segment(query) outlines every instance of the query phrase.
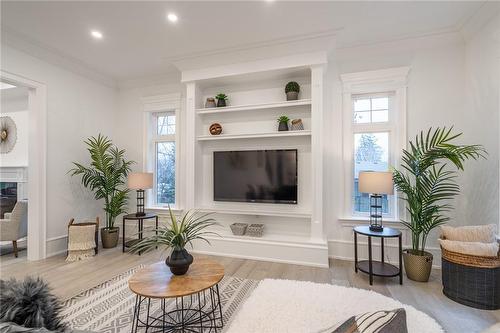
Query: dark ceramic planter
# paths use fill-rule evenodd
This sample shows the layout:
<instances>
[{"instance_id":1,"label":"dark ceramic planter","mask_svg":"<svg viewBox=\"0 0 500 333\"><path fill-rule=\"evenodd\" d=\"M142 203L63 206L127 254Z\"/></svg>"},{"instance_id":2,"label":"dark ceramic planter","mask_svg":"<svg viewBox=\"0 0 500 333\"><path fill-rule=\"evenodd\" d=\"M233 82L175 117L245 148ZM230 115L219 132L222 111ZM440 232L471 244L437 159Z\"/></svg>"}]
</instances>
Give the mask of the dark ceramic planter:
<instances>
[{"instance_id":1,"label":"dark ceramic planter","mask_svg":"<svg viewBox=\"0 0 500 333\"><path fill-rule=\"evenodd\" d=\"M222 99L218 99L217 102L217 107L226 107L226 100Z\"/></svg>"},{"instance_id":2,"label":"dark ceramic planter","mask_svg":"<svg viewBox=\"0 0 500 333\"><path fill-rule=\"evenodd\" d=\"M101 228L101 240L103 248L113 248L117 246L119 235L119 230L118 226L113 228Z\"/></svg>"},{"instance_id":3,"label":"dark ceramic planter","mask_svg":"<svg viewBox=\"0 0 500 333\"><path fill-rule=\"evenodd\" d=\"M193 261L193 256L188 253L186 249L174 249L169 257L168 256L165 262L166 264L174 275L185 275Z\"/></svg>"},{"instance_id":4,"label":"dark ceramic planter","mask_svg":"<svg viewBox=\"0 0 500 333\"><path fill-rule=\"evenodd\" d=\"M288 123L282 122L280 122L278 127L278 131L288 131L289 129L288 127Z\"/></svg>"}]
</instances>

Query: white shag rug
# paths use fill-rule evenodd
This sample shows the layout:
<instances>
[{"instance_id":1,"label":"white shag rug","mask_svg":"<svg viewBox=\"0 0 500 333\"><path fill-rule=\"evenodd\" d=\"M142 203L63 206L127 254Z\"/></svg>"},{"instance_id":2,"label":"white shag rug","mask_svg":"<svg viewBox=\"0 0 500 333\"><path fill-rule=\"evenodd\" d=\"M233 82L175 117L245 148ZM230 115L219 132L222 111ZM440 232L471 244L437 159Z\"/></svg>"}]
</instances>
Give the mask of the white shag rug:
<instances>
[{"instance_id":1,"label":"white shag rug","mask_svg":"<svg viewBox=\"0 0 500 333\"><path fill-rule=\"evenodd\" d=\"M408 333L440 333L444 332L438 323L431 317L413 307L372 291L333 285L299 281L266 279L262 281L241 307L228 328L227 332L234 333L248 333L253 332L266 333L299 332L316 333L324 330L355 315L380 310L391 310L402 307L406 310Z\"/></svg>"}]
</instances>

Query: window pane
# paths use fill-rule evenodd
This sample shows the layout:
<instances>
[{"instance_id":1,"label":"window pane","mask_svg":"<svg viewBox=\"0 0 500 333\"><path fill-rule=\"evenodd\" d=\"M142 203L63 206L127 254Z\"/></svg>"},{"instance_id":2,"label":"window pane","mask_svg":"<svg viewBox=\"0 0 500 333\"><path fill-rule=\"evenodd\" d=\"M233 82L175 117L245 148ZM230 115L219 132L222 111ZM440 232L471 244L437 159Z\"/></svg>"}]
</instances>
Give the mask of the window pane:
<instances>
[{"instance_id":1,"label":"window pane","mask_svg":"<svg viewBox=\"0 0 500 333\"><path fill-rule=\"evenodd\" d=\"M160 135L168 135L175 134L175 115L171 114L172 115L161 115L157 117L157 134Z\"/></svg>"},{"instance_id":2,"label":"window pane","mask_svg":"<svg viewBox=\"0 0 500 333\"><path fill-rule=\"evenodd\" d=\"M380 122L387 122L388 120L388 110L379 110L375 111L372 111L372 121L373 123Z\"/></svg>"},{"instance_id":3,"label":"window pane","mask_svg":"<svg viewBox=\"0 0 500 333\"><path fill-rule=\"evenodd\" d=\"M372 110L384 110L388 109L388 97L383 97L381 98L373 98L372 101Z\"/></svg>"},{"instance_id":4,"label":"window pane","mask_svg":"<svg viewBox=\"0 0 500 333\"><path fill-rule=\"evenodd\" d=\"M369 111L370 109L370 99L359 99L354 101L354 111Z\"/></svg>"},{"instance_id":5,"label":"window pane","mask_svg":"<svg viewBox=\"0 0 500 333\"><path fill-rule=\"evenodd\" d=\"M360 171L388 171L389 161L389 132L382 132L380 133L358 133L354 134L354 171L353 202L353 213L366 213L370 211L370 202L368 193L360 193L358 190L358 180ZM383 195L382 202L382 210L385 214L389 213L389 201L387 195Z\"/></svg>"},{"instance_id":6,"label":"window pane","mask_svg":"<svg viewBox=\"0 0 500 333\"><path fill-rule=\"evenodd\" d=\"M357 123L369 123L371 122L370 117L370 111L364 111L362 112L355 112L354 117L354 122Z\"/></svg>"},{"instance_id":7,"label":"window pane","mask_svg":"<svg viewBox=\"0 0 500 333\"><path fill-rule=\"evenodd\" d=\"M156 182L157 204L175 204L175 142L159 142L156 146L157 157L156 160Z\"/></svg>"}]
</instances>

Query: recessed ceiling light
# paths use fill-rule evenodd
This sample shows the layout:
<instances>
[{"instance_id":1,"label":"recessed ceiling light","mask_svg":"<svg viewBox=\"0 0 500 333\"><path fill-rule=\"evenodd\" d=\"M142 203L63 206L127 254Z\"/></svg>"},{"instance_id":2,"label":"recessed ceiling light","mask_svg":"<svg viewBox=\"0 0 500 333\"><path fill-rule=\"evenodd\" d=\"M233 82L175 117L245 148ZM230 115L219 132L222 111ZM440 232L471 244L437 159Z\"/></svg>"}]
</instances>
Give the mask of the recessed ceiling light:
<instances>
[{"instance_id":1,"label":"recessed ceiling light","mask_svg":"<svg viewBox=\"0 0 500 333\"><path fill-rule=\"evenodd\" d=\"M174 23L178 21L178 16L174 13L168 13L167 17L169 21Z\"/></svg>"},{"instance_id":2,"label":"recessed ceiling light","mask_svg":"<svg viewBox=\"0 0 500 333\"><path fill-rule=\"evenodd\" d=\"M96 30L92 30L91 32L91 36L96 39L101 39L103 38L103 34L101 32Z\"/></svg>"}]
</instances>

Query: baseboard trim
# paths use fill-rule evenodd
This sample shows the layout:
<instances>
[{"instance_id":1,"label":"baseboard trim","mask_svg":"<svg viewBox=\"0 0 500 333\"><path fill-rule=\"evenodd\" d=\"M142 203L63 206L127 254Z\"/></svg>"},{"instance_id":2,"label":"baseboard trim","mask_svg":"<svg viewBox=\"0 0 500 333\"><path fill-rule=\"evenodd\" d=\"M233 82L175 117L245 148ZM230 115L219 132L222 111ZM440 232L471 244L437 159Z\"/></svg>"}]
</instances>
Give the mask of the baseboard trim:
<instances>
[{"instance_id":1,"label":"baseboard trim","mask_svg":"<svg viewBox=\"0 0 500 333\"><path fill-rule=\"evenodd\" d=\"M52 237L47 239L46 242L46 250L47 258L65 253L67 250L67 235L59 235L61 236Z\"/></svg>"}]
</instances>

